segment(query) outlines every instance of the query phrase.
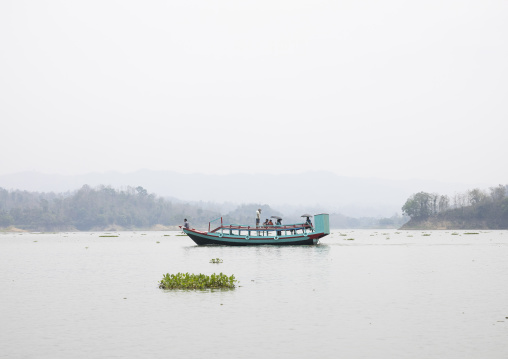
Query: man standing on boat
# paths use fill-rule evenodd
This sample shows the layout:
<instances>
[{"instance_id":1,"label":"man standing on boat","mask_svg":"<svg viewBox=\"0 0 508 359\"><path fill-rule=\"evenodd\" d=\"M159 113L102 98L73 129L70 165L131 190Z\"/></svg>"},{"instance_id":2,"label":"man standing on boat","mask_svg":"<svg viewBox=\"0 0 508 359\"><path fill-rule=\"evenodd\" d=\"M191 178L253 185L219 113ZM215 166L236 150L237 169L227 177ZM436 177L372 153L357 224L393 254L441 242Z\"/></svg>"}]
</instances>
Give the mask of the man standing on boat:
<instances>
[{"instance_id":1,"label":"man standing on boat","mask_svg":"<svg viewBox=\"0 0 508 359\"><path fill-rule=\"evenodd\" d=\"M183 228L187 229L188 231L189 227L189 223L185 217L184 222Z\"/></svg>"},{"instance_id":2,"label":"man standing on boat","mask_svg":"<svg viewBox=\"0 0 508 359\"><path fill-rule=\"evenodd\" d=\"M261 209L258 209L256 212L256 227L259 227L260 223Z\"/></svg>"}]
</instances>

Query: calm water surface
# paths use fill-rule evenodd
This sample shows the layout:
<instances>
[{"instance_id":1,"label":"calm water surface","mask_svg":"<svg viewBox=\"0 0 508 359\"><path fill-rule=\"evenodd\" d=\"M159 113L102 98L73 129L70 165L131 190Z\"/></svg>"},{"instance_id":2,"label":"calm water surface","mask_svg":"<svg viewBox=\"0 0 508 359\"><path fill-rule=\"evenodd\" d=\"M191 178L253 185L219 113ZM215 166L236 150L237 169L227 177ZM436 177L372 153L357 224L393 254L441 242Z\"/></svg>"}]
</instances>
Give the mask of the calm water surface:
<instances>
[{"instance_id":1,"label":"calm water surface","mask_svg":"<svg viewBox=\"0 0 508 359\"><path fill-rule=\"evenodd\" d=\"M120 232L118 238L98 237L105 233L0 234L0 358L365 358L508 358L508 231L487 231L468 235L463 231L398 231L351 230L335 231L317 246L285 247L196 247L188 237L176 236L177 232ZM165 291L158 288L158 282L166 272L219 273L234 274L240 282L236 289L227 291ZM223 264L210 264L210 258L223 258Z\"/></svg>"}]
</instances>

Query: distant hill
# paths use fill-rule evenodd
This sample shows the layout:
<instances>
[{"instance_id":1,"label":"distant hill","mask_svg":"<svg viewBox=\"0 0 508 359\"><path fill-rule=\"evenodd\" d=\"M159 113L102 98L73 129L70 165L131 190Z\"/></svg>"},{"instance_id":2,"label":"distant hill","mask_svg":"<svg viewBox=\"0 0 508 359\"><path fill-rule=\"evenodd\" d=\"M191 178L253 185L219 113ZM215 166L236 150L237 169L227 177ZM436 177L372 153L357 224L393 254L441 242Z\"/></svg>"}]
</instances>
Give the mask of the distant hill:
<instances>
[{"instance_id":1,"label":"distant hill","mask_svg":"<svg viewBox=\"0 0 508 359\"><path fill-rule=\"evenodd\" d=\"M421 192L415 194L410 197L403 206L403 210L405 214L411 217L410 221L404 224L401 229L508 229L508 186L501 185L490 188L490 193L477 188L463 193L459 193L451 199L448 196Z\"/></svg>"},{"instance_id":2,"label":"distant hill","mask_svg":"<svg viewBox=\"0 0 508 359\"><path fill-rule=\"evenodd\" d=\"M17 189L40 192L61 192L78 190L84 184L94 187L100 185L122 188L141 186L162 197L196 202L211 201L219 203L229 202L235 204L260 203L278 207L296 213L314 210L318 212L339 213L351 217L389 217L396 213L400 213L400 206L406 198L420 188L430 192L451 193L467 189L468 185L415 180L396 181L371 178L356 178L336 175L329 172L308 171L296 174L273 175L269 174L239 174L223 175L185 174L169 171L140 170L130 173L107 172L103 173L92 173L72 176L43 174L36 172L25 172L0 176L0 187L8 189Z\"/></svg>"}]
</instances>

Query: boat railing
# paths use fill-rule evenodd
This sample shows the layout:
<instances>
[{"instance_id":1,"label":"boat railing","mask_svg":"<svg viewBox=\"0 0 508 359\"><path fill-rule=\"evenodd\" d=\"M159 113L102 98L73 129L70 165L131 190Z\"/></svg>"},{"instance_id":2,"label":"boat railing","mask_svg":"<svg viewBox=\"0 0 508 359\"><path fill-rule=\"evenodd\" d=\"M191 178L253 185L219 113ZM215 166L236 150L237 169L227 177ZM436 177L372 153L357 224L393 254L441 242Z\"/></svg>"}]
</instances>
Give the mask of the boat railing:
<instances>
[{"instance_id":1,"label":"boat railing","mask_svg":"<svg viewBox=\"0 0 508 359\"><path fill-rule=\"evenodd\" d=\"M220 227L227 229L231 228L234 229L249 229L254 230L257 228L264 230L268 229L277 230L291 229L298 228L313 228L310 225L304 222L305 223L300 223L281 225L267 225L261 224L258 226L251 226L240 224L234 224L224 225Z\"/></svg>"},{"instance_id":2,"label":"boat railing","mask_svg":"<svg viewBox=\"0 0 508 359\"><path fill-rule=\"evenodd\" d=\"M290 233L294 233L298 230L302 230L302 232L314 232L314 227L306 222L302 223L289 224L279 225L276 224L272 225L266 225L262 224L258 226L252 226L241 224L232 224L224 225L222 221L222 216L209 222L209 228L208 232L211 233L217 232L224 233L224 230L228 230L231 234L233 230L240 232L241 231L247 231L249 234L254 231L257 235L270 232L271 231L275 231L277 235L280 235L282 231L290 231ZM212 229L212 223L220 221L220 225Z\"/></svg>"},{"instance_id":3,"label":"boat railing","mask_svg":"<svg viewBox=\"0 0 508 359\"><path fill-rule=\"evenodd\" d=\"M220 226L213 230L215 231L219 228L222 227L222 217L219 217L215 219L210 221L209 224L209 233L211 229L211 224L214 222L218 222L219 219L220 221Z\"/></svg>"}]
</instances>

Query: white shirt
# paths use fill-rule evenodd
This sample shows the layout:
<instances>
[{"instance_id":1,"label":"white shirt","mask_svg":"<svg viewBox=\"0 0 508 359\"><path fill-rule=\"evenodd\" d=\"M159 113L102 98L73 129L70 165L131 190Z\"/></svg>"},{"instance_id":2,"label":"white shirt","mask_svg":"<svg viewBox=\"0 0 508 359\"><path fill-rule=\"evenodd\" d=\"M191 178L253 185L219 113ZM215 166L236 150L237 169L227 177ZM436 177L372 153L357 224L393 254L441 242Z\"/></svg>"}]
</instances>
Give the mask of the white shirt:
<instances>
[{"instance_id":1,"label":"white shirt","mask_svg":"<svg viewBox=\"0 0 508 359\"><path fill-rule=\"evenodd\" d=\"M261 213L258 209L256 212L256 218L259 219L260 219L260 213Z\"/></svg>"}]
</instances>

